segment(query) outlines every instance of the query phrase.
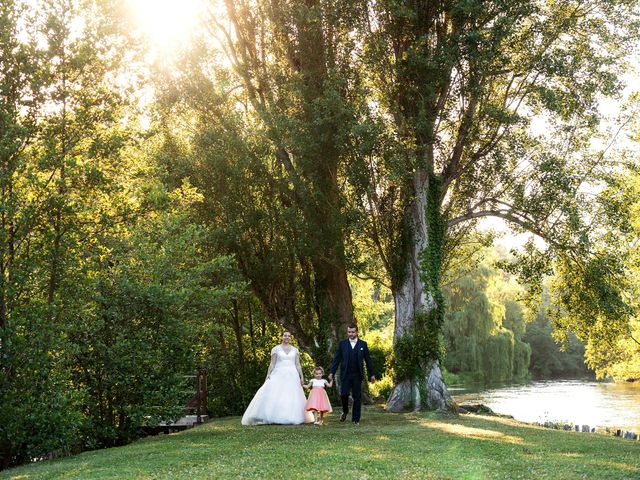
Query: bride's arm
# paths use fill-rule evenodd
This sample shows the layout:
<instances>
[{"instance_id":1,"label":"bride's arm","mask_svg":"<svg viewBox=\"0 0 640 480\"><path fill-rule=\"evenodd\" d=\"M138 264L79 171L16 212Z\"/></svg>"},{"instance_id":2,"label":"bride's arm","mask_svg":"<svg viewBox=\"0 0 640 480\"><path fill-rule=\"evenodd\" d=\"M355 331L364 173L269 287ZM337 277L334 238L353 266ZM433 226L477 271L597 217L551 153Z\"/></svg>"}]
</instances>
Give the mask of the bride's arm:
<instances>
[{"instance_id":1,"label":"bride's arm","mask_svg":"<svg viewBox=\"0 0 640 480\"><path fill-rule=\"evenodd\" d=\"M274 351L271 355L271 361L269 366L268 369L267 375L265 381L268 379L271 373L275 366L277 360L277 356L275 352Z\"/></svg>"},{"instance_id":2,"label":"bride's arm","mask_svg":"<svg viewBox=\"0 0 640 480\"><path fill-rule=\"evenodd\" d=\"M300 379L301 385L304 386L304 382L303 375L299 358L299 353L300 352L296 351L296 355L295 360L296 364L296 368L298 372Z\"/></svg>"}]
</instances>

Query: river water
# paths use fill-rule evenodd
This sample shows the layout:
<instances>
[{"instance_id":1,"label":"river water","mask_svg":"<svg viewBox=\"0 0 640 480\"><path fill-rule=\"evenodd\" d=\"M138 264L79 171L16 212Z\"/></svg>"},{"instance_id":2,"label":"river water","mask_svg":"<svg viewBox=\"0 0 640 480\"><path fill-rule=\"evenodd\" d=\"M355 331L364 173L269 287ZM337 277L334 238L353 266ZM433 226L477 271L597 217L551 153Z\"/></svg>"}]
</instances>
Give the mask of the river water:
<instances>
[{"instance_id":1,"label":"river water","mask_svg":"<svg viewBox=\"0 0 640 480\"><path fill-rule=\"evenodd\" d=\"M528 422L540 422L549 421L566 422L593 427L620 427L640 433L640 384L621 384L598 382L587 380L550 380L548 381L536 381L529 383L485 388L476 386L472 387L450 386L449 391L458 403L468 402L485 404L497 413L511 415L517 420Z\"/></svg>"}]
</instances>

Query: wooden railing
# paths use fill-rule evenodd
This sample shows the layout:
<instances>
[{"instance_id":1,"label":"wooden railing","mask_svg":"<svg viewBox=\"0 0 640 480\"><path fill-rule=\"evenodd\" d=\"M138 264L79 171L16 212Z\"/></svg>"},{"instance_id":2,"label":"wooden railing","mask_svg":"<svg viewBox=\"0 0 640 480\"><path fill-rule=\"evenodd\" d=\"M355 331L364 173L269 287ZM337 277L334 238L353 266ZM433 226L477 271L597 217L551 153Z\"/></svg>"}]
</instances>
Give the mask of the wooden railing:
<instances>
[{"instance_id":1,"label":"wooden railing","mask_svg":"<svg viewBox=\"0 0 640 480\"><path fill-rule=\"evenodd\" d=\"M207 414L207 372L203 369L198 369L196 377L196 391L194 395L186 406L187 410L193 410L197 417L197 423L202 423L202 416Z\"/></svg>"}]
</instances>

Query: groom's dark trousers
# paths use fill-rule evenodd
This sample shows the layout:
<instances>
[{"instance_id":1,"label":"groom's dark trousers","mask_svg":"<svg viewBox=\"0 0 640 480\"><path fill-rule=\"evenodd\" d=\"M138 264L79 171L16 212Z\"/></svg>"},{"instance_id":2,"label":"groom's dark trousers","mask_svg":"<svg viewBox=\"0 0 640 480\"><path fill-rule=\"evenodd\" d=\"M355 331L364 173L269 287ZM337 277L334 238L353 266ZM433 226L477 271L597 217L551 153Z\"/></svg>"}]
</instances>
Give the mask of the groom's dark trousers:
<instances>
[{"instance_id":1,"label":"groom's dark trousers","mask_svg":"<svg viewBox=\"0 0 640 480\"><path fill-rule=\"evenodd\" d=\"M348 400L349 402L349 394L351 390L353 398L352 422L359 422L361 414L361 395L362 381L359 374L348 374L342 381L340 390L343 413L348 413L349 409Z\"/></svg>"},{"instance_id":2,"label":"groom's dark trousers","mask_svg":"<svg viewBox=\"0 0 640 480\"><path fill-rule=\"evenodd\" d=\"M339 366L341 371L340 380L340 392L343 411L345 414L349 412L348 402L350 392L353 399L352 422L359 422L361 414L361 394L362 382L364 378L364 363L366 362L367 370L370 376L374 376L371 364L370 356L366 342L358 339L356 345L352 348L350 342L346 340L341 341L334 357L330 371L334 376Z\"/></svg>"}]
</instances>

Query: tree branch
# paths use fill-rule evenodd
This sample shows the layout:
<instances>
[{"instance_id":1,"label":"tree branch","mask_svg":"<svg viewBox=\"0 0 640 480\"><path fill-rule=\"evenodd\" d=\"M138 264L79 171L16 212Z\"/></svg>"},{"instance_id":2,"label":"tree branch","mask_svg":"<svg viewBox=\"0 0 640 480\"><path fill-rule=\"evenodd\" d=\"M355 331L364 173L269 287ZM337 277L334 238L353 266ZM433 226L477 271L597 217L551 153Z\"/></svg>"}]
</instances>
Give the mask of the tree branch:
<instances>
[{"instance_id":1,"label":"tree branch","mask_svg":"<svg viewBox=\"0 0 640 480\"><path fill-rule=\"evenodd\" d=\"M449 228L458 224L475 218L492 217L501 218L511 223L513 223L522 227L528 231L538 236L555 247L565 250L566 246L554 240L552 235L539 227L527 219L518 217L519 213L509 210L481 210L483 211L471 212L456 218L449 220L448 225Z\"/></svg>"}]
</instances>

